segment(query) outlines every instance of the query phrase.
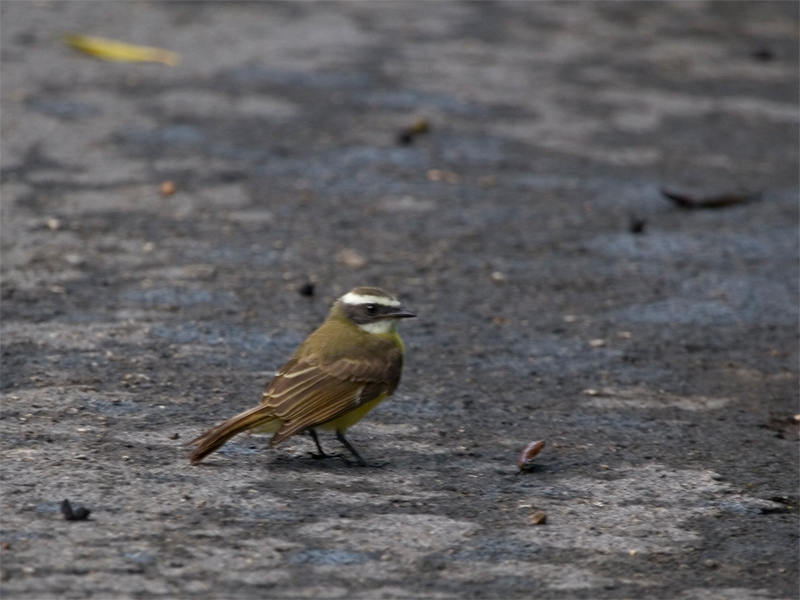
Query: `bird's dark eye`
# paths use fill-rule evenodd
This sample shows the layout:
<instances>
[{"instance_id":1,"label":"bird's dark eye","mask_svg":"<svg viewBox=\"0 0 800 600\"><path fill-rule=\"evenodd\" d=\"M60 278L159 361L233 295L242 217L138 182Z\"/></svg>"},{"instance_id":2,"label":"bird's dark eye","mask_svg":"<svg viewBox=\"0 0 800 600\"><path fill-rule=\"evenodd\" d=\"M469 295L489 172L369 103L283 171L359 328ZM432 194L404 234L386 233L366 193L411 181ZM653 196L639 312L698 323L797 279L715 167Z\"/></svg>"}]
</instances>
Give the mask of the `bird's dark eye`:
<instances>
[{"instance_id":1,"label":"bird's dark eye","mask_svg":"<svg viewBox=\"0 0 800 600\"><path fill-rule=\"evenodd\" d=\"M367 304L365 307L368 314L371 315L375 315L377 312L377 306L374 304Z\"/></svg>"}]
</instances>

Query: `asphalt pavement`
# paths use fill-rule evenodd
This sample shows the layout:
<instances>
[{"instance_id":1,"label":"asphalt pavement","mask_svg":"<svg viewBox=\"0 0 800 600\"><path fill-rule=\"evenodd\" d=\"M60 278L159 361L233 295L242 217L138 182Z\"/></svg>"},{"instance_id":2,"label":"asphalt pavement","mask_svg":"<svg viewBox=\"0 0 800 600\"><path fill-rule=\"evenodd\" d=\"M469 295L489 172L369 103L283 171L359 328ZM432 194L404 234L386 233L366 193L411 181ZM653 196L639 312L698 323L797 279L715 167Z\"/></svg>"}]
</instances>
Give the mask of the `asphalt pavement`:
<instances>
[{"instance_id":1,"label":"asphalt pavement","mask_svg":"<svg viewBox=\"0 0 800 600\"><path fill-rule=\"evenodd\" d=\"M97 2L38 1L1 3L2 351L0 590L4 598L574 598L753 599L798 597L798 123L798 4L790 2L383 2L379 3ZM358 285L380 286L396 294L420 318L402 323L408 361L398 392L348 432L368 467L309 457L314 443L300 435L271 450L264 436L239 436L198 466L190 466L184 444L206 429L257 403L264 385L341 294ZM64 32L94 35L177 52L178 64L106 62L63 44ZM546 443L527 471L518 474L517 454L536 439ZM326 451L341 451L334 436L321 436Z\"/></svg>"}]
</instances>

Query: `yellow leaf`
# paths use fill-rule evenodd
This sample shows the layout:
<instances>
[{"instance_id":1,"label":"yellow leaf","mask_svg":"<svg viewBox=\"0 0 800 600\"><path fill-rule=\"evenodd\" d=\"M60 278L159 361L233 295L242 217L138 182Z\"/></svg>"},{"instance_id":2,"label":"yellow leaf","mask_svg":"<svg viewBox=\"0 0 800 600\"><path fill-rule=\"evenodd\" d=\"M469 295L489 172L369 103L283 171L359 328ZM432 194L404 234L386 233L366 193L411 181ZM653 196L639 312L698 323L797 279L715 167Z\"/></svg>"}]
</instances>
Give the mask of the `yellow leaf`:
<instances>
[{"instance_id":1,"label":"yellow leaf","mask_svg":"<svg viewBox=\"0 0 800 600\"><path fill-rule=\"evenodd\" d=\"M78 34L70 33L63 36L63 42L76 49L106 61L127 62L157 62L172 66L177 65L180 61L180 54L163 49L134 45L115 40Z\"/></svg>"}]
</instances>

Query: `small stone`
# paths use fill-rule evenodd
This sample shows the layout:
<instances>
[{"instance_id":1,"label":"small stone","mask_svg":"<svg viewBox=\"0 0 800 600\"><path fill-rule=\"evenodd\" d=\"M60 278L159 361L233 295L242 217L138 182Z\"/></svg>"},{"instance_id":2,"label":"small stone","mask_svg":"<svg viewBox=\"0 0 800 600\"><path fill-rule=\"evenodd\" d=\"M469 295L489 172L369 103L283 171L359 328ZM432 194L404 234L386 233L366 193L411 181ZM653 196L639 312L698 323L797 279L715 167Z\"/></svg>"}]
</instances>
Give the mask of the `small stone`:
<instances>
[{"instance_id":1,"label":"small stone","mask_svg":"<svg viewBox=\"0 0 800 600\"><path fill-rule=\"evenodd\" d=\"M601 347L606 345L606 341L603 339L594 339L589 341L589 345L592 347Z\"/></svg>"},{"instance_id":2,"label":"small stone","mask_svg":"<svg viewBox=\"0 0 800 600\"><path fill-rule=\"evenodd\" d=\"M63 257L67 263L73 266L80 266L86 263L85 259L81 256L77 254L67 254Z\"/></svg>"},{"instance_id":3,"label":"small stone","mask_svg":"<svg viewBox=\"0 0 800 600\"><path fill-rule=\"evenodd\" d=\"M752 56L756 59L760 61L767 62L772 60L775 58L775 54L773 50L767 46L760 46L752 51Z\"/></svg>"},{"instance_id":4,"label":"small stone","mask_svg":"<svg viewBox=\"0 0 800 600\"><path fill-rule=\"evenodd\" d=\"M79 507L73 511L73 520L87 520L91 512L90 510L83 507Z\"/></svg>"},{"instance_id":5,"label":"small stone","mask_svg":"<svg viewBox=\"0 0 800 600\"><path fill-rule=\"evenodd\" d=\"M339 261L346 266L351 268L358 269L363 268L367 263L367 259L353 249L343 249L339 254Z\"/></svg>"},{"instance_id":6,"label":"small stone","mask_svg":"<svg viewBox=\"0 0 800 600\"><path fill-rule=\"evenodd\" d=\"M629 224L629 232L633 234L643 234L647 223L646 219L635 217L631 217Z\"/></svg>"},{"instance_id":7,"label":"small stone","mask_svg":"<svg viewBox=\"0 0 800 600\"><path fill-rule=\"evenodd\" d=\"M409 126L398 133L397 139L397 143L403 145L410 145L418 135L423 134L429 131L430 125L427 119L423 118L418 118Z\"/></svg>"},{"instance_id":8,"label":"small stone","mask_svg":"<svg viewBox=\"0 0 800 600\"><path fill-rule=\"evenodd\" d=\"M170 438L168 439L175 440L176 440L180 438L180 434L178 433L174 433L168 437Z\"/></svg>"},{"instance_id":9,"label":"small stone","mask_svg":"<svg viewBox=\"0 0 800 600\"><path fill-rule=\"evenodd\" d=\"M298 287L298 292L303 296L310 297L314 295L315 289L315 284L311 282L306 282Z\"/></svg>"},{"instance_id":10,"label":"small stone","mask_svg":"<svg viewBox=\"0 0 800 600\"><path fill-rule=\"evenodd\" d=\"M719 562L716 560L712 559L708 559L703 562L704 566L710 569L715 569L719 566Z\"/></svg>"},{"instance_id":11,"label":"small stone","mask_svg":"<svg viewBox=\"0 0 800 600\"><path fill-rule=\"evenodd\" d=\"M585 395L592 396L599 396L600 392L598 390L591 388L587 388L589 389L585 389L581 392Z\"/></svg>"},{"instance_id":12,"label":"small stone","mask_svg":"<svg viewBox=\"0 0 800 600\"><path fill-rule=\"evenodd\" d=\"M459 177L455 172L446 170L432 169L427 172L427 177L429 181L444 181L448 183L454 184L459 181Z\"/></svg>"},{"instance_id":13,"label":"small stone","mask_svg":"<svg viewBox=\"0 0 800 600\"><path fill-rule=\"evenodd\" d=\"M65 499L60 506L60 510L65 520L73 521L82 520L87 520L91 512L90 510L83 507L79 507L74 510L67 499Z\"/></svg>"},{"instance_id":14,"label":"small stone","mask_svg":"<svg viewBox=\"0 0 800 600\"><path fill-rule=\"evenodd\" d=\"M496 283L503 283L506 281L506 277L503 273L499 271L495 271L490 276L492 281Z\"/></svg>"},{"instance_id":15,"label":"small stone","mask_svg":"<svg viewBox=\"0 0 800 600\"><path fill-rule=\"evenodd\" d=\"M61 226L59 219L53 218L49 218L46 222L47 227L52 231L57 231Z\"/></svg>"},{"instance_id":16,"label":"small stone","mask_svg":"<svg viewBox=\"0 0 800 600\"><path fill-rule=\"evenodd\" d=\"M177 191L177 187L175 182L167 180L161 183L159 187L159 192L162 196L166 197L172 195Z\"/></svg>"},{"instance_id":17,"label":"small stone","mask_svg":"<svg viewBox=\"0 0 800 600\"><path fill-rule=\"evenodd\" d=\"M537 525L542 525L546 523L547 519L547 514L543 511L537 511L532 514L530 519L532 524Z\"/></svg>"}]
</instances>

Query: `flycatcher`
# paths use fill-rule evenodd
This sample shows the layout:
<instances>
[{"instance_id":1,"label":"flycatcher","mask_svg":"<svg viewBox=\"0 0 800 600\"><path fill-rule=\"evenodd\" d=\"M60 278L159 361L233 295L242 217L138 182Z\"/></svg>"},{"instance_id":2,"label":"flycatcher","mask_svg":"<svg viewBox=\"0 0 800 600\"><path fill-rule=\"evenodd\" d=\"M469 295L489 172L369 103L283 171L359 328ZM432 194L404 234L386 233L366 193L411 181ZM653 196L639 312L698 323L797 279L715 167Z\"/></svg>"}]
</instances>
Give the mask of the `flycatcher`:
<instances>
[{"instance_id":1,"label":"flycatcher","mask_svg":"<svg viewBox=\"0 0 800 600\"><path fill-rule=\"evenodd\" d=\"M323 324L305 340L267 386L259 405L231 418L187 444L194 447L190 455L191 463L196 463L225 444L230 438L241 432L274 433L268 446L275 446L293 435L307 431L315 442L318 452L314 458L326 458L315 429L333 430L339 440L362 467L367 464L344 436L346 429L357 422L379 403L394 393L399 383L404 361L404 345L396 330L398 320L416 316L404 308L395 297L380 289L371 287L357 287L336 301Z\"/></svg>"}]
</instances>

